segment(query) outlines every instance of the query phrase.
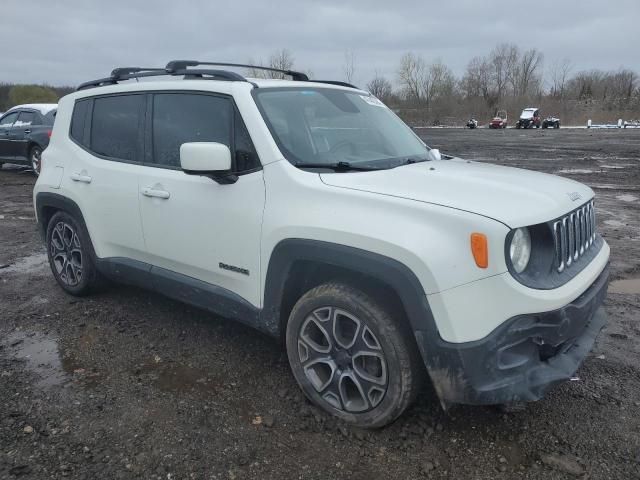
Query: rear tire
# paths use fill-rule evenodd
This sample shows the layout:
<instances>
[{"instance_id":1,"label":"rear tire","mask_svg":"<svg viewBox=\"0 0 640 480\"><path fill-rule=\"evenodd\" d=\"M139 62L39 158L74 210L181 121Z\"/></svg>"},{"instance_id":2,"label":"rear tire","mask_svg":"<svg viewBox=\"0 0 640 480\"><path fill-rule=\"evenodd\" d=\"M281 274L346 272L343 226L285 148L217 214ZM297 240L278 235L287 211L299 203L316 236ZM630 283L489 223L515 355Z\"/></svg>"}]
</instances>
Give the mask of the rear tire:
<instances>
[{"instance_id":1,"label":"rear tire","mask_svg":"<svg viewBox=\"0 0 640 480\"><path fill-rule=\"evenodd\" d=\"M39 176L41 168L41 162L42 150L39 146L35 145L29 150L29 158L30 164L36 176Z\"/></svg>"},{"instance_id":2,"label":"rear tire","mask_svg":"<svg viewBox=\"0 0 640 480\"><path fill-rule=\"evenodd\" d=\"M425 373L409 326L368 294L352 286L341 283L326 283L309 291L300 298L292 310L286 330L287 353L294 376L306 396L322 409L347 422L362 428L382 427L395 420L414 401Z\"/></svg>"},{"instance_id":3,"label":"rear tire","mask_svg":"<svg viewBox=\"0 0 640 480\"><path fill-rule=\"evenodd\" d=\"M95 256L89 236L84 226L69 214L63 211L59 211L53 215L48 224L46 235L46 243L49 262L54 277L63 290L74 296L85 296L102 284L102 278L95 265Z\"/></svg>"}]
</instances>

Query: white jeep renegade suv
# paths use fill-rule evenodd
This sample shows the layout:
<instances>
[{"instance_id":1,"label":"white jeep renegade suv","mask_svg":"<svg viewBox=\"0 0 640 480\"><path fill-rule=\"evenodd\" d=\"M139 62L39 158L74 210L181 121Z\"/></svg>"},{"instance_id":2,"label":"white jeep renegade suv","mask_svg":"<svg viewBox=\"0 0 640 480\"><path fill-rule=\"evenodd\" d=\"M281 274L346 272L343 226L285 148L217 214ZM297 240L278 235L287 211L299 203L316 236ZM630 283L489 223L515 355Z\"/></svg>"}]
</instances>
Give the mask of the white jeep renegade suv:
<instances>
[{"instance_id":1,"label":"white jeep renegade suv","mask_svg":"<svg viewBox=\"0 0 640 480\"><path fill-rule=\"evenodd\" d=\"M285 71L293 80L252 80L226 69L201 68L235 65L174 61L162 69L117 69L107 78L87 83L60 101L54 130L34 192L35 207L55 280L71 295L85 295L104 277L146 288L242 322L284 340L293 373L305 394L320 407L353 424L368 427L382 426L397 418L416 397L423 378L429 377L444 407L454 403L495 404L539 400L549 388L573 376L607 319L601 305L607 289L609 248L596 231L593 191L584 185L554 176L446 157L427 147L396 115L371 94L341 82L311 81L302 73ZM164 76L135 84L125 79Z\"/></svg>"}]
</instances>

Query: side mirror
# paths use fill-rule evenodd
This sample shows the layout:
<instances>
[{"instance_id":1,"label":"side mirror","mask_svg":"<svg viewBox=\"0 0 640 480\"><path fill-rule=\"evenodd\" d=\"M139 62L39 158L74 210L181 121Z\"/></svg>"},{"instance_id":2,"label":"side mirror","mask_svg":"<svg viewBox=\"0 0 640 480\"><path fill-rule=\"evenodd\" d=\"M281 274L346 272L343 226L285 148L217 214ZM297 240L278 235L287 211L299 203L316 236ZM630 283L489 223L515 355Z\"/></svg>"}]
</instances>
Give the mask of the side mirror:
<instances>
[{"instance_id":1,"label":"side mirror","mask_svg":"<svg viewBox=\"0 0 640 480\"><path fill-rule=\"evenodd\" d=\"M430 149L428 152L429 159L433 161L438 161L442 159L441 153L440 153L439 149Z\"/></svg>"},{"instance_id":2,"label":"side mirror","mask_svg":"<svg viewBox=\"0 0 640 480\"><path fill-rule=\"evenodd\" d=\"M231 168L231 154L229 148L224 144L213 142L191 142L180 145L180 160L183 171L188 174L206 176L211 178L217 182L223 184L235 183L238 177L230 172Z\"/></svg>"}]
</instances>

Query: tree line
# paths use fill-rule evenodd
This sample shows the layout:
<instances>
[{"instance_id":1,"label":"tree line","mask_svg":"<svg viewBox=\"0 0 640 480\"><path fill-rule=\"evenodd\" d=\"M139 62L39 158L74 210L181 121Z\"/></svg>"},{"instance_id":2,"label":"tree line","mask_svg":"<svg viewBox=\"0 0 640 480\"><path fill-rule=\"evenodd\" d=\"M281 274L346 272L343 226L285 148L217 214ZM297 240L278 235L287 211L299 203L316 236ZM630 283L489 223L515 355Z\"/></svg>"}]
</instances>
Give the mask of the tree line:
<instances>
[{"instance_id":1,"label":"tree line","mask_svg":"<svg viewBox=\"0 0 640 480\"><path fill-rule=\"evenodd\" d=\"M0 83L0 112L4 112L14 106L22 104L35 103L56 103L63 96L75 90L73 87L53 87L45 85L17 85L5 83Z\"/></svg>"},{"instance_id":2,"label":"tree line","mask_svg":"<svg viewBox=\"0 0 640 480\"><path fill-rule=\"evenodd\" d=\"M462 75L457 76L441 58L430 62L417 53L407 52L400 58L394 75L387 77L377 74L363 87L379 98L412 125L461 125L471 116L485 124L498 110L507 110L512 125L523 108L533 106L540 108L543 115L552 114L560 117L564 124L584 124L589 117L598 122L636 119L640 118L640 80L637 72L623 67L615 71L591 70L577 72L569 58L557 61L545 67L543 53L535 48L524 50L512 43L502 43L495 46L488 54L470 59ZM20 103L56 102L61 96L74 90L70 87L53 87L38 85L18 85L0 84L0 112ZM294 57L290 50L282 49L272 53L266 61L249 59L248 64L284 70L297 70ZM353 50L346 50L344 56L341 80L351 84L357 77L357 56ZM282 73L249 67L246 73L253 78L286 78ZM309 70L303 70L311 79L315 75Z\"/></svg>"},{"instance_id":3,"label":"tree line","mask_svg":"<svg viewBox=\"0 0 640 480\"><path fill-rule=\"evenodd\" d=\"M543 114L552 114L562 116L565 123L584 123L589 117L603 122L619 118L635 119L640 117L640 81L637 73L627 68L611 71L594 70L574 72L574 68L569 58L555 62L545 69L543 53L536 49L522 50L516 45L505 43L498 45L486 55L472 58L461 77L457 77L440 58L429 64L422 57L413 53L403 55L398 65L394 84L385 77L377 76L367 83L367 89L397 111L411 123L417 124L460 123L472 116L484 123L499 110L509 110L512 124L524 107L533 106L541 108Z\"/></svg>"}]
</instances>

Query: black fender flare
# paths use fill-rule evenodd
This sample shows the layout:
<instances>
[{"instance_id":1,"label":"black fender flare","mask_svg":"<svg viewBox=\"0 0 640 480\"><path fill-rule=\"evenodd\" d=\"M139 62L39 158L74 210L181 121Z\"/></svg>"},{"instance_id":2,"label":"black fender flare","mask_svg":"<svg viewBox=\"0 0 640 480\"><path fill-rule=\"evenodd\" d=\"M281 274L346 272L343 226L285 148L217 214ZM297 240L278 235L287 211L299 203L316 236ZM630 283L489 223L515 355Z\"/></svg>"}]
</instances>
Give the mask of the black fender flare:
<instances>
[{"instance_id":1,"label":"black fender flare","mask_svg":"<svg viewBox=\"0 0 640 480\"><path fill-rule=\"evenodd\" d=\"M401 262L386 256L357 248L329 242L305 239L287 239L279 242L274 248L270 258L265 281L263 308L261 312L261 320L266 328L276 336L281 336L281 303L285 293L285 284L296 261L309 261L342 268L371 277L394 289L401 301L413 332L421 331L434 338L440 338L424 289L413 271Z\"/></svg>"},{"instance_id":2,"label":"black fender flare","mask_svg":"<svg viewBox=\"0 0 640 480\"><path fill-rule=\"evenodd\" d=\"M87 231L85 220L80 207L72 200L62 195L49 192L41 192L36 194L35 205L37 216L39 230L43 239L46 237L47 226L45 211L48 208L65 211L74 216L75 219L82 223L83 228Z\"/></svg>"}]
</instances>

